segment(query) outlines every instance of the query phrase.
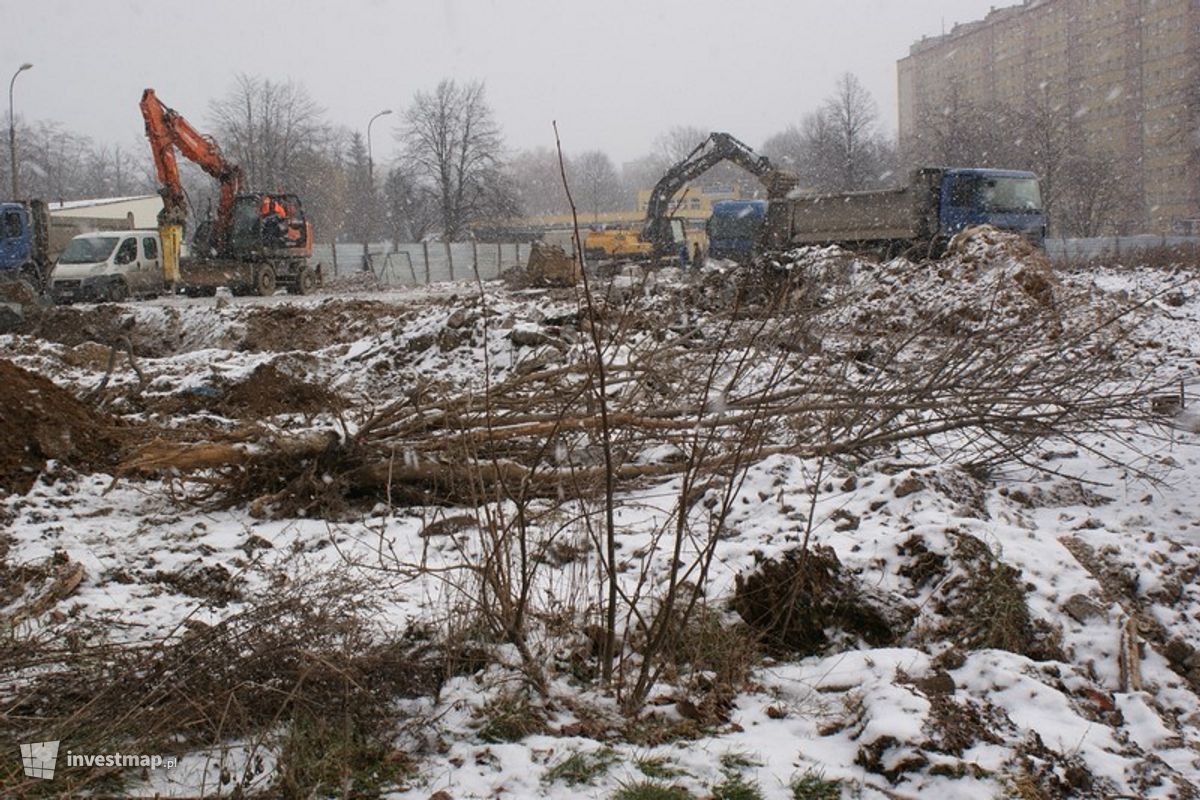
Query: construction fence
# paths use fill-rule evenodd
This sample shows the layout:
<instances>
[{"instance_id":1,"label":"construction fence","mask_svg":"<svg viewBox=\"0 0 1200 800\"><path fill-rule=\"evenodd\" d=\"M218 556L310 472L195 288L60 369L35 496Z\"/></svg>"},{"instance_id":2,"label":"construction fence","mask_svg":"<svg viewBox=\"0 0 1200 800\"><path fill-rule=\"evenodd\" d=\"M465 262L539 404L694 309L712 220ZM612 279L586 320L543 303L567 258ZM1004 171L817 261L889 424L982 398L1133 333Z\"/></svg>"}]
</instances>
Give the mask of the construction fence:
<instances>
[{"instance_id":1,"label":"construction fence","mask_svg":"<svg viewBox=\"0 0 1200 800\"><path fill-rule=\"evenodd\" d=\"M1045 241L1046 252L1052 261L1063 263L1124 259L1151 251L1173 251L1182 256L1187 255L1194 257L1200 253L1200 236L1164 235L1144 235L1137 235L1066 239L1059 237L1048 237Z\"/></svg>"},{"instance_id":2,"label":"construction fence","mask_svg":"<svg viewBox=\"0 0 1200 800\"><path fill-rule=\"evenodd\" d=\"M314 245L311 264L321 264L325 276L345 275L370 269L385 285L419 285L439 282L480 279L489 280L499 277L501 272L513 267L527 265L530 249L529 243L440 242L394 243L372 243L366 250L362 243L347 243Z\"/></svg>"}]
</instances>

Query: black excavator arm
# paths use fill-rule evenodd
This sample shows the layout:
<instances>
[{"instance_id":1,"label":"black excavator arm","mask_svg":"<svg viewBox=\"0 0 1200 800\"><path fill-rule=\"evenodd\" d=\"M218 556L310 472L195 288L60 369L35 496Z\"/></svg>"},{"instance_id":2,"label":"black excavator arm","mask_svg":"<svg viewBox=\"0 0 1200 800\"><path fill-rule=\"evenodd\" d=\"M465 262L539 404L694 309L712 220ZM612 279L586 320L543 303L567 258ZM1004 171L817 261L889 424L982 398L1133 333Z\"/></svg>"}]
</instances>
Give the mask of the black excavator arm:
<instances>
[{"instance_id":1,"label":"black excavator arm","mask_svg":"<svg viewBox=\"0 0 1200 800\"><path fill-rule=\"evenodd\" d=\"M688 155L669 169L653 188L649 200L641 238L652 244L656 255L666 255L676 247L670 224L671 203L676 194L688 183L723 161L728 160L756 176L767 187L769 199L785 197L798 181L795 176L774 167L766 157L755 154L753 150L730 134L723 132L713 132Z\"/></svg>"}]
</instances>

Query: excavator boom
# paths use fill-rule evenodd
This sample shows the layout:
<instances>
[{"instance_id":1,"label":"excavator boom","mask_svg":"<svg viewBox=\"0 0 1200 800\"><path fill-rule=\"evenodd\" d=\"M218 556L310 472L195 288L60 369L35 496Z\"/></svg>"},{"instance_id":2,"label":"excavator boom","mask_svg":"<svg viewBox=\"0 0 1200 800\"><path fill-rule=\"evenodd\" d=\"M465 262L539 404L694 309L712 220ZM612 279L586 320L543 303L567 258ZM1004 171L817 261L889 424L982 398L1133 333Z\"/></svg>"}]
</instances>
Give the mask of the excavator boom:
<instances>
[{"instance_id":1,"label":"excavator boom","mask_svg":"<svg viewBox=\"0 0 1200 800\"><path fill-rule=\"evenodd\" d=\"M730 161L756 176L768 188L768 197L772 199L783 197L799 182L795 176L774 167L766 157L755 154L752 149L728 133L714 131L688 155L669 169L653 188L648 204L642 235L643 240L652 244L657 255L666 255L675 246L669 216L672 199L688 183L723 161Z\"/></svg>"},{"instance_id":2,"label":"excavator boom","mask_svg":"<svg viewBox=\"0 0 1200 800\"><path fill-rule=\"evenodd\" d=\"M158 99L153 89L145 89L140 104L153 154L164 203L162 223L182 226L186 219L186 201L179 174L175 151L180 153L219 181L220 197L213 233L213 240L218 249L222 249L228 238L235 198L242 186L243 178L241 169L225 159L215 141L199 132L183 117Z\"/></svg>"}]
</instances>

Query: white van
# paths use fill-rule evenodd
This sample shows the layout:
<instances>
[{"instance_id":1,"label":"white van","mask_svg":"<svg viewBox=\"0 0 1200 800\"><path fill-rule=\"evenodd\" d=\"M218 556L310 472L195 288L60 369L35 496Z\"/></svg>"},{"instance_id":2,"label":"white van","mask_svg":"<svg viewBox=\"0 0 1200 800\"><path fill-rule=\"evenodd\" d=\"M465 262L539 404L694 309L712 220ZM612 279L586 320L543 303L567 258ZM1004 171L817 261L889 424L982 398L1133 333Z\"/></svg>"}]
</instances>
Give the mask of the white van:
<instances>
[{"instance_id":1,"label":"white van","mask_svg":"<svg viewBox=\"0 0 1200 800\"><path fill-rule=\"evenodd\" d=\"M124 231L108 231L83 234L74 237L59 256L52 274L51 290L56 302L65 303L83 300L120 302L131 296L151 297L166 292L161 255L162 249L158 231L150 228Z\"/></svg>"}]
</instances>

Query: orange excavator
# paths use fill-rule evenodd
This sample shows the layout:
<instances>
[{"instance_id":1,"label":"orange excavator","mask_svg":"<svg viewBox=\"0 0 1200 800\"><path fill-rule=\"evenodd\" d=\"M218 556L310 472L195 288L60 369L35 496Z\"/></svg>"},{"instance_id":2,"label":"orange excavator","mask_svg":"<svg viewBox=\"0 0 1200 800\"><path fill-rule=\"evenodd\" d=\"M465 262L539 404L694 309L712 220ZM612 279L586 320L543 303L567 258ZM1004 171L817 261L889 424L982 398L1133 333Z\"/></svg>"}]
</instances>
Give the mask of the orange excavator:
<instances>
[{"instance_id":1,"label":"orange excavator","mask_svg":"<svg viewBox=\"0 0 1200 800\"><path fill-rule=\"evenodd\" d=\"M159 180L164 207L159 217L165 277L192 295L213 294L218 286L228 285L235 294L271 295L278 285L303 295L315 288L316 274L307 264L312 252L312 232L297 195L285 193L243 192L243 173L238 166L227 161L213 139L198 132L186 119L158 99L153 89L145 89L140 105ZM183 231L187 216L187 203L179 174L176 151L220 182L220 196L215 217L200 223L193 238L193 255L188 259L181 258Z\"/></svg>"}]
</instances>

